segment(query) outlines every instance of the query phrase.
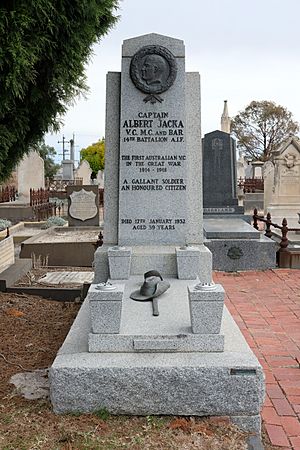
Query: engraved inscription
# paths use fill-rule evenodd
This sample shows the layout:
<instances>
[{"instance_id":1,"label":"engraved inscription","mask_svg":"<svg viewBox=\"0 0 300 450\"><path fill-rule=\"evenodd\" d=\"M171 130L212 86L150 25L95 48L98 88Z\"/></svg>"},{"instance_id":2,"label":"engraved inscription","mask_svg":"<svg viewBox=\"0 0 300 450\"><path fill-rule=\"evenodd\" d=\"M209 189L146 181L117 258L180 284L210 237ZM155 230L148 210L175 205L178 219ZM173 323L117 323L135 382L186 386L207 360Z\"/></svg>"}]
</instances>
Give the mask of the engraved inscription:
<instances>
[{"instance_id":1,"label":"engraved inscription","mask_svg":"<svg viewBox=\"0 0 300 450\"><path fill-rule=\"evenodd\" d=\"M184 121L174 117L170 117L169 112L138 112L137 116L123 121L122 124L123 138L123 142L152 143L166 143L170 142L175 143L180 143L184 142Z\"/></svg>"},{"instance_id":2,"label":"engraved inscription","mask_svg":"<svg viewBox=\"0 0 300 450\"><path fill-rule=\"evenodd\" d=\"M235 209L231 207L205 207L207 208L203 208L203 212L206 213L234 213L235 211Z\"/></svg>"}]
</instances>

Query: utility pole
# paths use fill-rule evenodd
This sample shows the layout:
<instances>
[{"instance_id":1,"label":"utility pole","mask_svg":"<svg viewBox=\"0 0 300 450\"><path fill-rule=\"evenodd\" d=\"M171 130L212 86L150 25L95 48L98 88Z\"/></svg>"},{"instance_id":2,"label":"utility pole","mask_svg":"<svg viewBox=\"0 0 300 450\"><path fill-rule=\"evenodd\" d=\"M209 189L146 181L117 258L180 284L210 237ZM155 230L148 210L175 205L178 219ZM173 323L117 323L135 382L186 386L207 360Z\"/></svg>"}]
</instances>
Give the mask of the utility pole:
<instances>
[{"instance_id":1,"label":"utility pole","mask_svg":"<svg viewBox=\"0 0 300 450\"><path fill-rule=\"evenodd\" d=\"M65 157L65 155L67 152L66 148L65 150L65 145L66 143L70 143L70 141L66 141L64 135L63 136L62 141L58 141L58 143L62 143L63 145L63 154L62 152L63 160L67 159Z\"/></svg>"}]
</instances>

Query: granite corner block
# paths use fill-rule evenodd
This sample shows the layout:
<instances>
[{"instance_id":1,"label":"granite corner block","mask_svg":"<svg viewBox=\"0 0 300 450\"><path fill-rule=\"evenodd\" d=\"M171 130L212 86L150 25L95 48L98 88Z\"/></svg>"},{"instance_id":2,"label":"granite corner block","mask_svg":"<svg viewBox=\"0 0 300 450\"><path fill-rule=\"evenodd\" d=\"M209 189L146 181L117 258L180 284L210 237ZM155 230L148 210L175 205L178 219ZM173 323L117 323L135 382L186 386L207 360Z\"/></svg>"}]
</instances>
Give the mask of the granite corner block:
<instances>
[{"instance_id":1,"label":"granite corner block","mask_svg":"<svg viewBox=\"0 0 300 450\"><path fill-rule=\"evenodd\" d=\"M215 285L213 290L204 289L200 290L195 289L195 286L188 286L188 293L190 309L191 325L193 333L210 334L219 333L220 331L222 319L224 303L225 291L220 284Z\"/></svg>"},{"instance_id":2,"label":"granite corner block","mask_svg":"<svg viewBox=\"0 0 300 450\"><path fill-rule=\"evenodd\" d=\"M131 264L132 250L131 248L110 247L108 250L108 257L109 269L110 279L114 280L118 280L129 279L130 275Z\"/></svg>"},{"instance_id":3,"label":"granite corner block","mask_svg":"<svg viewBox=\"0 0 300 450\"><path fill-rule=\"evenodd\" d=\"M122 302L125 285L123 284L116 284L116 289L109 291L104 290L102 291L97 289L97 285L93 284L90 288L87 297L89 305L92 333L119 333L121 320Z\"/></svg>"},{"instance_id":4,"label":"granite corner block","mask_svg":"<svg viewBox=\"0 0 300 450\"><path fill-rule=\"evenodd\" d=\"M195 247L183 247L181 248L176 248L176 257L178 278L187 280L192 279L197 279L198 275L200 271L200 250Z\"/></svg>"},{"instance_id":5,"label":"granite corner block","mask_svg":"<svg viewBox=\"0 0 300 450\"><path fill-rule=\"evenodd\" d=\"M216 334L220 333L223 311L224 302L190 302L190 312L192 332L196 334Z\"/></svg>"},{"instance_id":6,"label":"granite corner block","mask_svg":"<svg viewBox=\"0 0 300 450\"><path fill-rule=\"evenodd\" d=\"M90 309L91 327L93 333L99 333L108 334L119 333L121 320L122 302L118 301L104 301L98 302L92 301L94 302L90 302Z\"/></svg>"}]
</instances>

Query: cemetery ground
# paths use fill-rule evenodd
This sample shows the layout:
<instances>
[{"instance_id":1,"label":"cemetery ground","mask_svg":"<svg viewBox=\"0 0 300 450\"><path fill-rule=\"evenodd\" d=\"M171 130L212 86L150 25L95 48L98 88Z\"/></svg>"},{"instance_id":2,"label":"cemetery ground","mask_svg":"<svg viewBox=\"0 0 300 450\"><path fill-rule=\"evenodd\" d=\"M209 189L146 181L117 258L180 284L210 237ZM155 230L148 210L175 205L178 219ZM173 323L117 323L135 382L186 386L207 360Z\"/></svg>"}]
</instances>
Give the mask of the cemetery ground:
<instances>
[{"instance_id":1,"label":"cemetery ground","mask_svg":"<svg viewBox=\"0 0 300 450\"><path fill-rule=\"evenodd\" d=\"M181 449L226 449L230 450L247 449L248 436L229 424L226 418L207 418L150 416L146 417L112 416L104 409L91 414L53 415L49 399L24 400L9 381L10 377L17 373L46 368L50 366L78 311L80 304L49 301L40 297L13 293L0 293L0 327L1 331L0 358L0 391L1 395L0 412L0 450L56 449L69 450L93 449L97 450L120 449L140 450L145 449ZM226 292L226 303L252 349L259 359L265 371L267 396L262 413L263 423L263 443L266 450L285 449L300 450L300 326L300 270L280 270L257 271L229 273L214 272L214 281L222 283Z\"/></svg>"}]
</instances>

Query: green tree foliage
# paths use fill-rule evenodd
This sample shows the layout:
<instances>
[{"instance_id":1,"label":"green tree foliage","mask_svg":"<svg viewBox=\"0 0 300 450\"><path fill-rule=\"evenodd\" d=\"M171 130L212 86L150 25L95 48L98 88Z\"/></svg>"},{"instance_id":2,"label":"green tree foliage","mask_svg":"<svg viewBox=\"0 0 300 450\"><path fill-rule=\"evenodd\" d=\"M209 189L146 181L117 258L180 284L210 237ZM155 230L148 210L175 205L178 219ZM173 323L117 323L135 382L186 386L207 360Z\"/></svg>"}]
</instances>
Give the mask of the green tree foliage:
<instances>
[{"instance_id":1,"label":"green tree foliage","mask_svg":"<svg viewBox=\"0 0 300 450\"><path fill-rule=\"evenodd\" d=\"M104 168L105 143L105 141L103 137L102 139L97 142L92 144L86 148L85 149L81 149L80 154L80 161L84 160L84 159L88 161L92 170L92 177L95 178L99 170L103 170Z\"/></svg>"},{"instance_id":2,"label":"green tree foliage","mask_svg":"<svg viewBox=\"0 0 300 450\"><path fill-rule=\"evenodd\" d=\"M100 39L116 21L115 11L118 5L118 0L1 0L0 5L0 156L0 180L6 179L17 163L32 146L41 140L46 132L58 130L61 123L61 118L76 96L86 92L84 68L91 55L92 45Z\"/></svg>"},{"instance_id":3,"label":"green tree foliage","mask_svg":"<svg viewBox=\"0 0 300 450\"><path fill-rule=\"evenodd\" d=\"M55 148L50 146L46 145L44 141L41 141L41 142L35 145L34 145L33 149L38 152L43 159L44 160L45 178L53 179L54 176L58 170L60 166L60 165L55 163L54 158L56 154L56 152Z\"/></svg>"},{"instance_id":4,"label":"green tree foliage","mask_svg":"<svg viewBox=\"0 0 300 450\"><path fill-rule=\"evenodd\" d=\"M295 135L299 130L299 124L292 119L292 113L285 108L270 101L252 101L243 111L238 113L233 119L231 125L231 129L237 140L237 144L238 148L244 151L245 155L250 157L254 160L258 160L267 161L270 157L270 153L278 148L278 146L290 136Z\"/></svg>"}]
</instances>

